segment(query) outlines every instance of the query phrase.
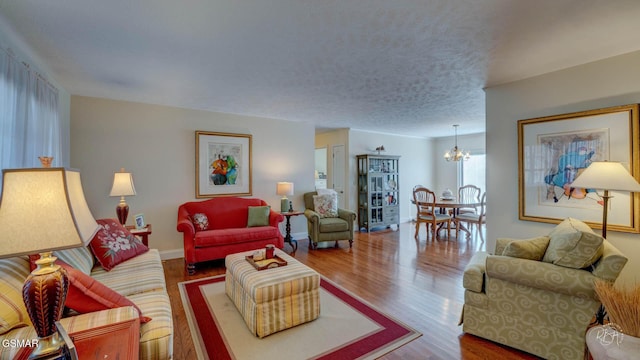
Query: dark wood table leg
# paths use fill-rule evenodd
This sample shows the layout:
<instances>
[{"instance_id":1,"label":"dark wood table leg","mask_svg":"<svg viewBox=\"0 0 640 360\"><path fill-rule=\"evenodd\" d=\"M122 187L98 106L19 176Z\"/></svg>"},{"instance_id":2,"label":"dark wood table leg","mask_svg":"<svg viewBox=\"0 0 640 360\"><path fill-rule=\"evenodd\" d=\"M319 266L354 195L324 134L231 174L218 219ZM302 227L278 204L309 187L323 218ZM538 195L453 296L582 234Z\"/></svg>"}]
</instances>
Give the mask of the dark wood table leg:
<instances>
[{"instance_id":1,"label":"dark wood table leg","mask_svg":"<svg viewBox=\"0 0 640 360\"><path fill-rule=\"evenodd\" d=\"M284 241L290 244L293 250L291 254L295 254L297 250L298 246L297 240L293 239L291 235L291 226L290 221L291 215L286 215L285 213L286 223L286 235Z\"/></svg>"}]
</instances>

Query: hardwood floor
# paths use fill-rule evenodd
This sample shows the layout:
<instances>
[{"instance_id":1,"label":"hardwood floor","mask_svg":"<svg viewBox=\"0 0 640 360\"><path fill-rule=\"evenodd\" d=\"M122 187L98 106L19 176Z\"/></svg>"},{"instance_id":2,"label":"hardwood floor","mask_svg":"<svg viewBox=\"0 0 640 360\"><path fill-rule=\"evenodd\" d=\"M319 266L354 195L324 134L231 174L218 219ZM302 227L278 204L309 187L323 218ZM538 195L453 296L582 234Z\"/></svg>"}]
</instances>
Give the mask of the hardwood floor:
<instances>
[{"instance_id":1,"label":"hardwood floor","mask_svg":"<svg viewBox=\"0 0 640 360\"><path fill-rule=\"evenodd\" d=\"M458 323L463 303L462 273L470 258L476 251L484 250L485 244L476 232L468 241L461 233L461 239L457 240L454 233L449 241L446 237L434 241L428 238L423 225L420 229L419 242L414 239L414 223L404 223L396 230L386 229L364 233L356 232L353 248L349 249L347 241L340 242L338 247L308 251L308 240L301 239L295 258L399 320L423 333L421 337L389 354L382 359L538 359L533 356L462 332ZM174 322L174 360L196 359L190 334L177 285L178 282L221 274L225 271L223 261L214 261L198 267L196 275L188 276L184 270L183 258L164 261L165 274L172 307ZM290 247L285 244L285 250L290 251Z\"/></svg>"}]
</instances>

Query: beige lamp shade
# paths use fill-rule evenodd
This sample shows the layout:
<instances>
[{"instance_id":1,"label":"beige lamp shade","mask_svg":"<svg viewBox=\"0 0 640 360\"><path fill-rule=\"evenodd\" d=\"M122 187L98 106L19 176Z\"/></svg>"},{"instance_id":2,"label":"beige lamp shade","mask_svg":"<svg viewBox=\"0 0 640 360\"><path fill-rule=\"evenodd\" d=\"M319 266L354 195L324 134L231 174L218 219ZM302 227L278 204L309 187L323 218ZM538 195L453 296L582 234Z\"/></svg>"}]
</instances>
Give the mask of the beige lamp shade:
<instances>
[{"instance_id":1,"label":"beige lamp shade","mask_svg":"<svg viewBox=\"0 0 640 360\"><path fill-rule=\"evenodd\" d=\"M294 184L291 182L278 182L277 185L277 194L285 197L288 195L293 195L294 193Z\"/></svg>"},{"instance_id":2,"label":"beige lamp shade","mask_svg":"<svg viewBox=\"0 0 640 360\"><path fill-rule=\"evenodd\" d=\"M624 191L633 192L640 192L640 185L625 167L619 162L602 161L591 163L576 179L571 185L571 187L578 188L584 188L602 190Z\"/></svg>"},{"instance_id":3,"label":"beige lamp shade","mask_svg":"<svg viewBox=\"0 0 640 360\"><path fill-rule=\"evenodd\" d=\"M99 228L88 206L83 191L79 172L62 168L38 168L36 169L9 169L3 171L2 197L0 201L0 258L82 246L87 244L93 237Z\"/></svg>"},{"instance_id":4,"label":"beige lamp shade","mask_svg":"<svg viewBox=\"0 0 640 360\"><path fill-rule=\"evenodd\" d=\"M112 188L109 196L131 196L136 195L132 174L124 171L124 167L120 172L115 173Z\"/></svg>"}]
</instances>

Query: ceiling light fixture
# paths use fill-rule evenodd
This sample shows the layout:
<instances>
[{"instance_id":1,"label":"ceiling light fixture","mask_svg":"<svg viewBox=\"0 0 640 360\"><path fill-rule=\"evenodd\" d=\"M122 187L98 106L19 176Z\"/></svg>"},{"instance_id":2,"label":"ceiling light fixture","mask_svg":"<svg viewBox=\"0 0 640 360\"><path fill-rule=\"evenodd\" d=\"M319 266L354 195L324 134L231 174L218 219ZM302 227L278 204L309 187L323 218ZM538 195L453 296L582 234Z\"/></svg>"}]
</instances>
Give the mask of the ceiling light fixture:
<instances>
[{"instance_id":1,"label":"ceiling light fixture","mask_svg":"<svg viewBox=\"0 0 640 360\"><path fill-rule=\"evenodd\" d=\"M469 151L460 150L458 147L457 142L457 129L459 125L457 124L455 125L453 125L453 126L455 130L455 143L454 147L446 152L444 156L445 160L449 162L449 161L453 161L457 162L463 160L468 160L471 156Z\"/></svg>"}]
</instances>

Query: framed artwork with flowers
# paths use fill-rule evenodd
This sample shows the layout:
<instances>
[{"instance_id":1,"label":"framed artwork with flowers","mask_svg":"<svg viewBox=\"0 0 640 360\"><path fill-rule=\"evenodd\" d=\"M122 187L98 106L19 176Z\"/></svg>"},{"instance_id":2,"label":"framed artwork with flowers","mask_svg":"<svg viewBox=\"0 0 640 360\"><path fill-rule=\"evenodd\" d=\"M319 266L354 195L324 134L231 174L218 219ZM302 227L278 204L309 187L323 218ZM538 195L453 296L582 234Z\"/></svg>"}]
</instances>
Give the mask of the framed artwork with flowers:
<instances>
[{"instance_id":1,"label":"framed artwork with flowers","mask_svg":"<svg viewBox=\"0 0 640 360\"><path fill-rule=\"evenodd\" d=\"M220 196L248 196L252 195L251 152L252 135L201 131L196 131L196 198L206 198Z\"/></svg>"}]
</instances>

